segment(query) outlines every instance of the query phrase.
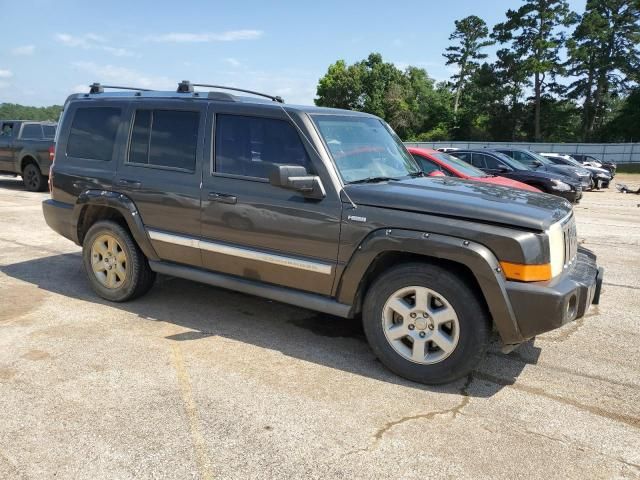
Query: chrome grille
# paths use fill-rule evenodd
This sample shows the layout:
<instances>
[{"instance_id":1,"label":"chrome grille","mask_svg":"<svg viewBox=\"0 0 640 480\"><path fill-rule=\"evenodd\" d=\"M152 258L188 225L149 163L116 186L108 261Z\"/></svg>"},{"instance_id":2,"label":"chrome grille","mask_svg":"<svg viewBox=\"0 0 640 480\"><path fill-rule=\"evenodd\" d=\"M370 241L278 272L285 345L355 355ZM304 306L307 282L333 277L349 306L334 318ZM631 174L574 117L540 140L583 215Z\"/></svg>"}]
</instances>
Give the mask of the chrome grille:
<instances>
[{"instance_id":1,"label":"chrome grille","mask_svg":"<svg viewBox=\"0 0 640 480\"><path fill-rule=\"evenodd\" d=\"M577 255L578 246L577 233L574 216L572 214L562 225L564 245L564 266L567 267L574 261Z\"/></svg>"}]
</instances>

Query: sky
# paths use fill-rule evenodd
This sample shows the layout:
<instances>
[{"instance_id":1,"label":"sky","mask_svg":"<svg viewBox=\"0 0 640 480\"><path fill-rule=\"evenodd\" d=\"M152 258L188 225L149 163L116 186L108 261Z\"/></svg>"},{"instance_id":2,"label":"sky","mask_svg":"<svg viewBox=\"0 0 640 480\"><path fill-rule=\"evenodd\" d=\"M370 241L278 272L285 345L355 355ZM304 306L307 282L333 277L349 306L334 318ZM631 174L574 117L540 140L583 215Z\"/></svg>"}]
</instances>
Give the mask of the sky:
<instances>
[{"instance_id":1,"label":"sky","mask_svg":"<svg viewBox=\"0 0 640 480\"><path fill-rule=\"evenodd\" d=\"M352 0L309 2L303 0L243 1L180 1L112 0L103 2L52 0L0 0L0 101L38 106L62 104L69 94L87 91L91 82L173 90L183 78L196 83L212 83L251 89L282 96L288 103L313 104L318 80L336 60L343 59L350 63L363 59L372 51L401 68L412 65L424 68L435 80L447 80L454 71L442 56L456 20L472 14L482 17L490 27L503 20L506 10L519 8L523 0L438 0L406 1ZM570 0L570 6L581 13L585 0Z\"/></svg>"}]
</instances>

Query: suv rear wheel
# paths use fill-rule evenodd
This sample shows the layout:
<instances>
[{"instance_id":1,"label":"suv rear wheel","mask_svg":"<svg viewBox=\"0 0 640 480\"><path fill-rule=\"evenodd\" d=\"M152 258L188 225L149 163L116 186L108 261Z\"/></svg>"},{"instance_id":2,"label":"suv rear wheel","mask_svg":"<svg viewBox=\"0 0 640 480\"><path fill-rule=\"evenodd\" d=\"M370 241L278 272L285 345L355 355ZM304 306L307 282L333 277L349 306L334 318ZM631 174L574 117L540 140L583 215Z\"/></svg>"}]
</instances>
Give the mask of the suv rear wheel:
<instances>
[{"instance_id":1,"label":"suv rear wheel","mask_svg":"<svg viewBox=\"0 0 640 480\"><path fill-rule=\"evenodd\" d=\"M117 223L112 221L99 221L90 227L83 241L83 263L93 290L100 296L110 301L121 302L136 298L147 292L151 287L155 279L155 273L150 268L147 260L127 230Z\"/></svg>"},{"instance_id":2,"label":"suv rear wheel","mask_svg":"<svg viewBox=\"0 0 640 480\"><path fill-rule=\"evenodd\" d=\"M381 362L396 374L421 383L434 384L450 382L467 374L476 366L484 354L490 335L490 321L484 305L462 278L441 267L418 263L411 263L398 266L381 275L374 283L366 295L363 312L364 330L370 345Z\"/></svg>"},{"instance_id":3,"label":"suv rear wheel","mask_svg":"<svg viewBox=\"0 0 640 480\"><path fill-rule=\"evenodd\" d=\"M37 192L43 191L46 186L46 182L45 178L40 171L39 167L33 163L27 163L24 168L22 172L22 176L23 182L25 186L28 191Z\"/></svg>"}]
</instances>

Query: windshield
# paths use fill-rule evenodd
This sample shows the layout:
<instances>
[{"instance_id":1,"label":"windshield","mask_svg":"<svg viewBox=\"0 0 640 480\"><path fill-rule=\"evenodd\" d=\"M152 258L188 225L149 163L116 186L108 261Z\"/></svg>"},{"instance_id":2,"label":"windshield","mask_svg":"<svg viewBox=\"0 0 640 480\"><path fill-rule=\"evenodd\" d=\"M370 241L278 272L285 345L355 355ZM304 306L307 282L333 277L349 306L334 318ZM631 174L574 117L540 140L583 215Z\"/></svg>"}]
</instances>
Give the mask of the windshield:
<instances>
[{"instance_id":1,"label":"windshield","mask_svg":"<svg viewBox=\"0 0 640 480\"><path fill-rule=\"evenodd\" d=\"M341 115L312 115L312 118L325 142L344 182L349 183L360 181L371 178L399 178L417 174L421 171L414 159L407 151L399 138L384 122L376 118Z\"/></svg>"},{"instance_id":2,"label":"windshield","mask_svg":"<svg viewBox=\"0 0 640 480\"><path fill-rule=\"evenodd\" d=\"M525 153L532 157L536 160L540 161L542 164L547 165L553 165L553 162L545 157L535 152L529 151L524 152Z\"/></svg>"},{"instance_id":3,"label":"windshield","mask_svg":"<svg viewBox=\"0 0 640 480\"><path fill-rule=\"evenodd\" d=\"M449 165L453 168L467 176L474 177L484 178L489 176L485 172L454 156L446 153L440 152L429 153L430 155L444 163L444 164Z\"/></svg>"}]
</instances>

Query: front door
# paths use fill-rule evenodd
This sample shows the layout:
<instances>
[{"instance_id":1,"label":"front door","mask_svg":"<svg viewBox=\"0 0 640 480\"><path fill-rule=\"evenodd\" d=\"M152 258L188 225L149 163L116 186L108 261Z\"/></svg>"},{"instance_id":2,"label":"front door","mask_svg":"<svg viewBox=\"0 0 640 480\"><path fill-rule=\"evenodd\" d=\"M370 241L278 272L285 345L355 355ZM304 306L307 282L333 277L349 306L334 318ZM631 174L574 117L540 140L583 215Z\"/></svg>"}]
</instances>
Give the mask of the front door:
<instances>
[{"instance_id":1,"label":"front door","mask_svg":"<svg viewBox=\"0 0 640 480\"><path fill-rule=\"evenodd\" d=\"M306 138L300 136L295 126L285 112L277 110L266 116L263 111L253 113L249 105L216 106L215 118L211 119L214 142L210 163L203 166L202 209L202 240L200 244L204 268L274 284L330 295L335 274L340 233L341 201L324 167ZM301 193L270 185L268 178L271 164L290 164L304 166L310 174L319 175L326 191L326 197L320 200L307 199Z\"/></svg>"},{"instance_id":2,"label":"front door","mask_svg":"<svg viewBox=\"0 0 640 480\"><path fill-rule=\"evenodd\" d=\"M201 258L197 240L200 234L200 192L201 168L206 111L206 102L194 102L189 104L179 101L161 101L157 103L147 102L140 104L133 103L129 116L133 123L126 151L121 152L114 185L116 190L123 193L133 200L146 227L153 246L161 259L201 267Z\"/></svg>"},{"instance_id":3,"label":"front door","mask_svg":"<svg viewBox=\"0 0 640 480\"><path fill-rule=\"evenodd\" d=\"M14 172L15 167L14 164L14 158L13 143L14 139L17 135L17 133L12 122L0 122L0 171L7 171Z\"/></svg>"}]
</instances>

